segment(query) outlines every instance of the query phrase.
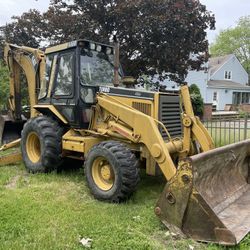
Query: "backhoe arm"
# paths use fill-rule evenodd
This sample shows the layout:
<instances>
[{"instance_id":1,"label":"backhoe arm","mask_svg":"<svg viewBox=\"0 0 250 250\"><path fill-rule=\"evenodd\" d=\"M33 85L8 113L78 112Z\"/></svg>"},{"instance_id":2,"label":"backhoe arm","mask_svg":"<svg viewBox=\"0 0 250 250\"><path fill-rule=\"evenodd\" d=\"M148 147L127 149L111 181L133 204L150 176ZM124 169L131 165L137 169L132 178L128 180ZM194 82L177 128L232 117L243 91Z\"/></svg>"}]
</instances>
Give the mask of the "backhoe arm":
<instances>
[{"instance_id":1,"label":"backhoe arm","mask_svg":"<svg viewBox=\"0 0 250 250\"><path fill-rule=\"evenodd\" d=\"M40 80L44 81L44 76L41 72L45 72L45 62L44 53L40 50L22 46L22 47L6 43L4 49L4 59L9 69L10 74L10 89L9 106L14 120L21 120L21 83L20 79L21 69L25 75L27 80L29 100L31 109L31 117L35 116L37 112L33 107L37 102L37 96L36 91L37 83L37 72L40 71Z\"/></svg>"},{"instance_id":2,"label":"backhoe arm","mask_svg":"<svg viewBox=\"0 0 250 250\"><path fill-rule=\"evenodd\" d=\"M33 117L39 113L33 108L37 101L37 95L36 90L39 86L39 83L44 86L45 82L45 60L44 53L40 50L22 46L22 47L6 43L4 49L4 58L9 70L9 85L10 93L8 101L8 106L9 110L8 115L0 115L0 145L5 144L0 149L1 151L18 146L20 143L20 139L16 140L20 136L21 130L25 120L22 116L21 87L21 72L23 71L27 81L28 93L30 108L30 116ZM21 153L19 152L12 153L0 157L0 165L14 163L21 160ZM14 140L16 141L8 143L7 142Z\"/></svg>"}]
</instances>

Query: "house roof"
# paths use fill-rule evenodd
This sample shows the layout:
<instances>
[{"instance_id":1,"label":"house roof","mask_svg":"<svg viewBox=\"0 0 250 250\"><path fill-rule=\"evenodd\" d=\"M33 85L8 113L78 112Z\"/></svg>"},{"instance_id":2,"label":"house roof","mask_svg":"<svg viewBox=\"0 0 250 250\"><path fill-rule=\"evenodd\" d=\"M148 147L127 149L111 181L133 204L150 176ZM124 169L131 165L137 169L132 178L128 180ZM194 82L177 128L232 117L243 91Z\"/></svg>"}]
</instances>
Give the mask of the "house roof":
<instances>
[{"instance_id":1,"label":"house roof","mask_svg":"<svg viewBox=\"0 0 250 250\"><path fill-rule=\"evenodd\" d=\"M234 55L232 54L230 54L228 55L216 57L213 57L209 59L209 67L211 74L211 76L223 65Z\"/></svg>"},{"instance_id":2,"label":"house roof","mask_svg":"<svg viewBox=\"0 0 250 250\"><path fill-rule=\"evenodd\" d=\"M250 92L250 86L248 86L238 83L232 81L224 80L212 80L208 81L208 87L213 88L219 88L230 89L234 89L249 90Z\"/></svg>"}]
</instances>

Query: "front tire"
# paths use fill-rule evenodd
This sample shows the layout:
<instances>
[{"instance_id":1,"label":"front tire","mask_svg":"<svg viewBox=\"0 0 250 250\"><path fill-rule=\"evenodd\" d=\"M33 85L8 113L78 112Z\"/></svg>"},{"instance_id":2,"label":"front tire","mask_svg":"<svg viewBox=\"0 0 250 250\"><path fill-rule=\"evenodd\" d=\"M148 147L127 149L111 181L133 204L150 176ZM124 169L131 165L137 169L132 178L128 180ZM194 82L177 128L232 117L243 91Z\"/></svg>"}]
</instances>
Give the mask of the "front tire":
<instances>
[{"instance_id":1,"label":"front tire","mask_svg":"<svg viewBox=\"0 0 250 250\"><path fill-rule=\"evenodd\" d=\"M23 128L21 140L21 149L23 160L28 171L35 173L39 173L49 172L57 168L60 164L62 160L61 158L62 146L62 140L63 130L56 121L49 117L45 116L38 116L27 121Z\"/></svg>"},{"instance_id":2,"label":"front tire","mask_svg":"<svg viewBox=\"0 0 250 250\"><path fill-rule=\"evenodd\" d=\"M135 156L133 152L127 147L123 144L119 142L113 141L105 141L98 144L91 149L87 156L84 166L85 174L87 182L91 192L94 196L97 199L110 202L120 202L128 199L135 190L137 185L139 181L139 174L138 161Z\"/></svg>"}]
</instances>

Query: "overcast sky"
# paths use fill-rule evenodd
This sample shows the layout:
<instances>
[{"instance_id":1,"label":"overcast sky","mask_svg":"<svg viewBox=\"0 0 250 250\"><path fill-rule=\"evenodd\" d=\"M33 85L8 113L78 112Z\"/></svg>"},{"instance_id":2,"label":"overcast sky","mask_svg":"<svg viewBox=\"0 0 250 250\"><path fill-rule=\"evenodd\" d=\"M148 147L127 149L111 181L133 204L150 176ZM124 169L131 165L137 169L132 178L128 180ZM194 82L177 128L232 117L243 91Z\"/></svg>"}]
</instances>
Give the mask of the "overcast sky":
<instances>
[{"instance_id":1,"label":"overcast sky","mask_svg":"<svg viewBox=\"0 0 250 250\"><path fill-rule=\"evenodd\" d=\"M199 0L206 5L208 10L210 10L215 14L216 18L216 31L209 31L208 34L209 41L212 42L220 30L235 26L238 19L242 16L250 15L250 0ZM16 15L20 15L24 12L32 8L37 9L41 11L45 11L48 7L50 0L0 0L0 26L7 24L5 23L11 21L11 16Z\"/></svg>"}]
</instances>

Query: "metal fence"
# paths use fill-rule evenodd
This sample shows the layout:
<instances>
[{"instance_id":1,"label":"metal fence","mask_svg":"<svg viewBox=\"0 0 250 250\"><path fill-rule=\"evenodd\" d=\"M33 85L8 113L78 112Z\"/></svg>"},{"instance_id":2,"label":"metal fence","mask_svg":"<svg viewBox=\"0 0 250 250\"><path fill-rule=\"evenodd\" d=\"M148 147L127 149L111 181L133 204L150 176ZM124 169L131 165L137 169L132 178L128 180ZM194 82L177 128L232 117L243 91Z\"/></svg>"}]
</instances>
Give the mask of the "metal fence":
<instances>
[{"instance_id":1,"label":"metal fence","mask_svg":"<svg viewBox=\"0 0 250 250\"><path fill-rule=\"evenodd\" d=\"M230 118L218 117L215 119L204 121L203 122L203 123L208 130L214 141L216 147L217 147L241 141L250 138L250 117L246 116L242 118Z\"/></svg>"}]
</instances>

